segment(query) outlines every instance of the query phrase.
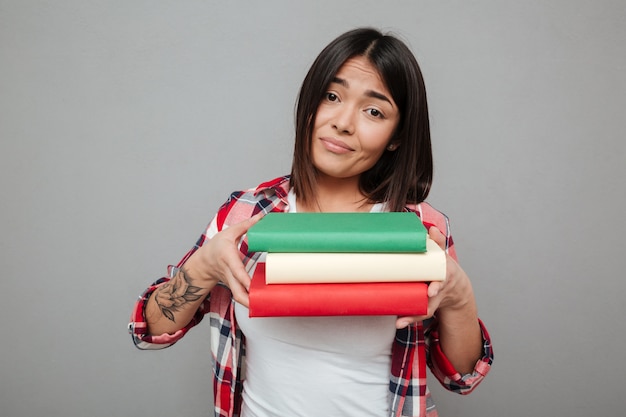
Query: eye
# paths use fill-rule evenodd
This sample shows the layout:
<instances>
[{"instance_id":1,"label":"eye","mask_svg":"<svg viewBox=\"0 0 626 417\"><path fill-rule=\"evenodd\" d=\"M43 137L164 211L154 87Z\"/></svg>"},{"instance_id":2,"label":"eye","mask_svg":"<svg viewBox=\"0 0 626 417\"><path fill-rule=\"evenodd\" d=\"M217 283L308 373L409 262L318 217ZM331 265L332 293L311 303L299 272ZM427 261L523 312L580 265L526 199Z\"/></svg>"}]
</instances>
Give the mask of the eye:
<instances>
[{"instance_id":1,"label":"eye","mask_svg":"<svg viewBox=\"0 0 626 417\"><path fill-rule=\"evenodd\" d=\"M335 94L331 92L327 92L326 95L326 99L329 101L334 102L338 100L338 96Z\"/></svg>"},{"instance_id":2,"label":"eye","mask_svg":"<svg viewBox=\"0 0 626 417\"><path fill-rule=\"evenodd\" d=\"M366 111L372 116L378 118L384 118L384 116L379 110L374 108L371 108Z\"/></svg>"}]
</instances>

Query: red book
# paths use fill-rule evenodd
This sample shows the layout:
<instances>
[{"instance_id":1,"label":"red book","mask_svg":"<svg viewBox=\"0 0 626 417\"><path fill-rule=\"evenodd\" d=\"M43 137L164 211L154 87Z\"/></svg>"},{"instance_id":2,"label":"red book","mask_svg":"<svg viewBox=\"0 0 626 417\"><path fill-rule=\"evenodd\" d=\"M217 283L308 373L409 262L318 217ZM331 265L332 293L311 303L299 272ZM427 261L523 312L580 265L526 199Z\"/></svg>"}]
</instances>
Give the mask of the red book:
<instances>
[{"instance_id":1,"label":"red book","mask_svg":"<svg viewBox=\"0 0 626 417\"><path fill-rule=\"evenodd\" d=\"M249 291L249 317L308 316L369 315L395 315L399 316L418 315L426 315L428 306L427 282L381 282L359 283L325 283L303 284L265 284L265 263L259 263L256 268Z\"/></svg>"}]
</instances>

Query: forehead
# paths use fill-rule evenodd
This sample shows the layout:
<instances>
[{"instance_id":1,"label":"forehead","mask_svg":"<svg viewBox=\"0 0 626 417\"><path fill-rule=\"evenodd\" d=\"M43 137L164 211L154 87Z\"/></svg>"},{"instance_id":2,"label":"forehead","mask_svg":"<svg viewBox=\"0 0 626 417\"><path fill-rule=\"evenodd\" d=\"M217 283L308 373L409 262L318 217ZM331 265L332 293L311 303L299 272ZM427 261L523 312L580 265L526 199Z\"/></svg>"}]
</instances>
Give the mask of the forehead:
<instances>
[{"instance_id":1,"label":"forehead","mask_svg":"<svg viewBox=\"0 0 626 417\"><path fill-rule=\"evenodd\" d=\"M349 59L342 64L335 77L347 81L350 86L350 80L354 83L358 82L359 83L369 84L372 89L388 91L387 90L386 84L377 68L366 58L366 57L358 56Z\"/></svg>"}]
</instances>

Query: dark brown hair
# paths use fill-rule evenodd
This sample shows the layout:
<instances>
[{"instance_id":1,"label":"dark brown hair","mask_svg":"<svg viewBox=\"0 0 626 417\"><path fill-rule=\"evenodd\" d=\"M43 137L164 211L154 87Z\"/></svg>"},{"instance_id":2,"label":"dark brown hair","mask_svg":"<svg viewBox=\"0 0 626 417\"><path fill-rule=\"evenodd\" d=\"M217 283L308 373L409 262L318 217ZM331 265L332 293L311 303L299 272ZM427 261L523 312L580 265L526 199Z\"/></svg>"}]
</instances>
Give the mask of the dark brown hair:
<instances>
[{"instance_id":1,"label":"dark brown hair","mask_svg":"<svg viewBox=\"0 0 626 417\"><path fill-rule=\"evenodd\" d=\"M360 189L371 202L387 202L390 211L402 211L406 204L422 202L428 195L432 182L433 166L428 113L425 87L420 68L413 54L405 44L395 37L370 28L360 28L342 34L325 47L315 60L304 79L297 102L295 146L291 175L291 183L297 196L306 202L315 201L315 183L317 175L311 156L312 131L318 107L333 78L346 61L357 56L365 56L378 71L400 112L399 124L390 142L399 145L395 151L386 150L374 166L360 176Z\"/></svg>"}]
</instances>

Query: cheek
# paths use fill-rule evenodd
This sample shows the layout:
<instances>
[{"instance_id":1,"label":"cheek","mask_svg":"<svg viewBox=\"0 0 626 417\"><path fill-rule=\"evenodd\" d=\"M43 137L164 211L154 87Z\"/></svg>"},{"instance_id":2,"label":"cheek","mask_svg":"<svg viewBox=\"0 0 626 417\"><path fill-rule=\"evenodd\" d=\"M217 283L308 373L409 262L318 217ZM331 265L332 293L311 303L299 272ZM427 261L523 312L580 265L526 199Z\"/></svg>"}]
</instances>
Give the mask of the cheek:
<instances>
[{"instance_id":1,"label":"cheek","mask_svg":"<svg viewBox=\"0 0 626 417\"><path fill-rule=\"evenodd\" d=\"M324 125L328 122L328 119L330 116L329 110L325 108L325 106L320 105L317 109L315 116L309 116L313 119L312 124L315 129Z\"/></svg>"},{"instance_id":2,"label":"cheek","mask_svg":"<svg viewBox=\"0 0 626 417\"><path fill-rule=\"evenodd\" d=\"M382 154L391 139L393 134L393 130L388 128L379 128L370 130L367 135L363 138L362 144L365 151L376 154Z\"/></svg>"}]
</instances>

